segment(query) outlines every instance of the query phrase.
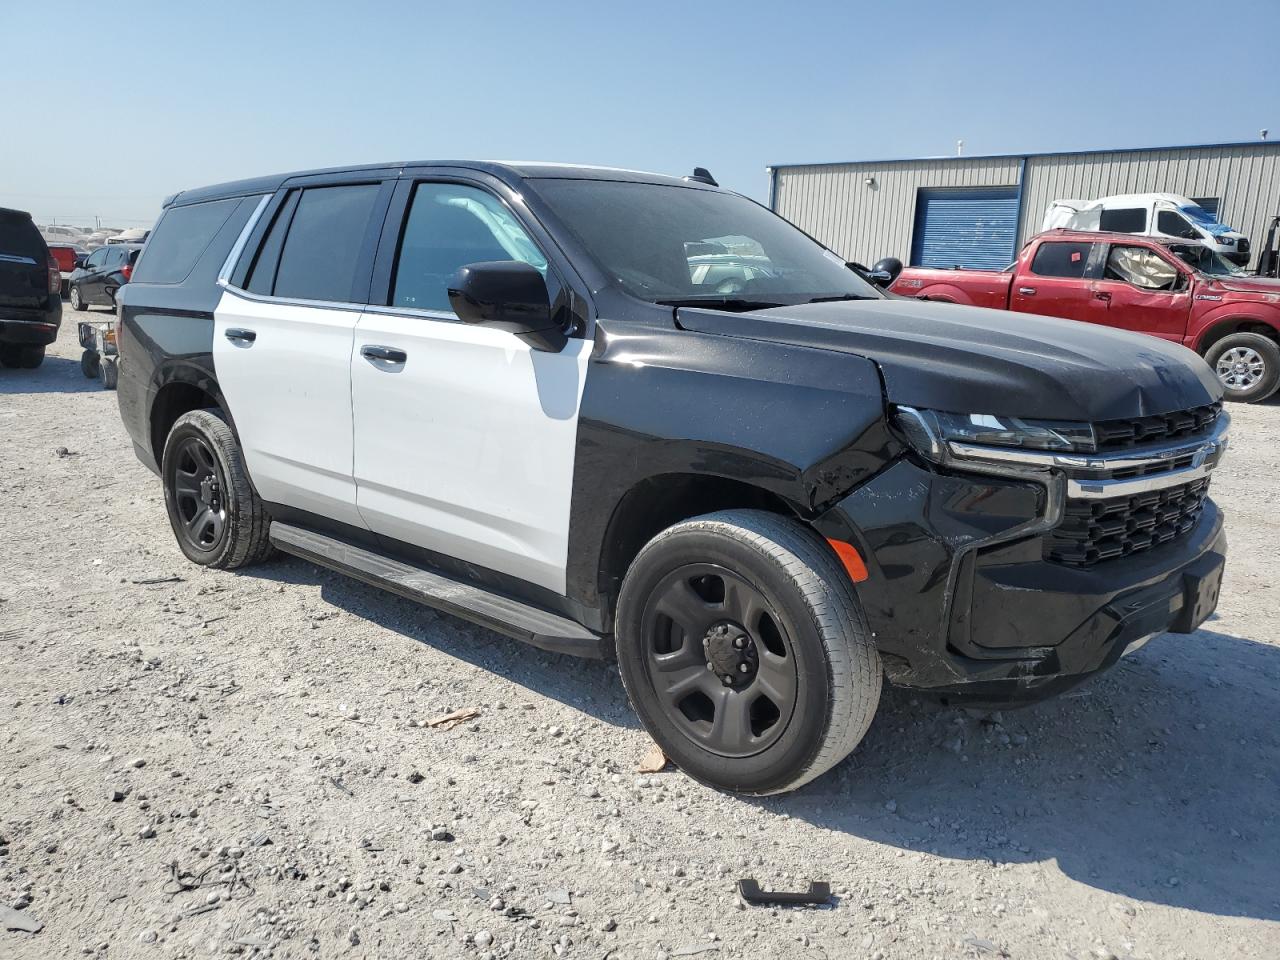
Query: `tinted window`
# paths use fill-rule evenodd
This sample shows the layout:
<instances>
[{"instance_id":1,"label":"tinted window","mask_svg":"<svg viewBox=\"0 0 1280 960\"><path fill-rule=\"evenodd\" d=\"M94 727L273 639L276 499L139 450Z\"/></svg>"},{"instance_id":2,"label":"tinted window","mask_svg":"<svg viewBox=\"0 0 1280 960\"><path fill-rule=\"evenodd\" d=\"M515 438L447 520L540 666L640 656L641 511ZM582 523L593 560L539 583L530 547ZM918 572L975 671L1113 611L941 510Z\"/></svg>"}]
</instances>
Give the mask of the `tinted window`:
<instances>
[{"instance_id":1,"label":"tinted window","mask_svg":"<svg viewBox=\"0 0 1280 960\"><path fill-rule=\"evenodd\" d=\"M495 197L479 189L456 184L422 183L417 186L404 229L394 277L392 305L420 309L452 311L446 291L460 267L476 262L514 260L531 264L546 276L547 262L512 212Z\"/></svg>"},{"instance_id":2,"label":"tinted window","mask_svg":"<svg viewBox=\"0 0 1280 960\"><path fill-rule=\"evenodd\" d=\"M284 243L273 289L275 296L304 299L349 302L353 300L353 286L358 261L368 224L379 190L376 184L314 188L302 192Z\"/></svg>"},{"instance_id":3,"label":"tinted window","mask_svg":"<svg viewBox=\"0 0 1280 960\"><path fill-rule=\"evenodd\" d=\"M1073 278L1079 279L1084 277L1092 246L1088 243L1047 242L1040 245L1031 266L1031 272L1039 276Z\"/></svg>"},{"instance_id":4,"label":"tinted window","mask_svg":"<svg viewBox=\"0 0 1280 960\"><path fill-rule=\"evenodd\" d=\"M1192 227L1188 220L1176 212L1165 210L1160 210L1157 215L1157 228L1159 232L1171 236L1189 239L1199 238L1200 233Z\"/></svg>"},{"instance_id":5,"label":"tinted window","mask_svg":"<svg viewBox=\"0 0 1280 960\"><path fill-rule=\"evenodd\" d=\"M1103 209L1100 214L1099 228L1103 231L1139 233L1145 230L1147 221L1146 210L1142 208L1124 208L1120 209Z\"/></svg>"},{"instance_id":6,"label":"tinted window","mask_svg":"<svg viewBox=\"0 0 1280 960\"><path fill-rule=\"evenodd\" d=\"M103 265L108 252L109 248L105 247L101 247L90 255L84 266L88 269L95 269Z\"/></svg>"},{"instance_id":7,"label":"tinted window","mask_svg":"<svg viewBox=\"0 0 1280 960\"><path fill-rule=\"evenodd\" d=\"M291 191L276 213L271 226L253 262L245 288L251 292L266 295L271 293L274 282L276 268L287 231L299 196L297 191Z\"/></svg>"},{"instance_id":8,"label":"tinted window","mask_svg":"<svg viewBox=\"0 0 1280 960\"><path fill-rule=\"evenodd\" d=\"M0 215L0 253L29 257L41 264L45 261L46 243L31 220L25 216Z\"/></svg>"},{"instance_id":9,"label":"tinted window","mask_svg":"<svg viewBox=\"0 0 1280 960\"><path fill-rule=\"evenodd\" d=\"M189 274L218 231L241 202L240 198L228 199L171 208L163 215L148 242L146 256L141 258L135 281L163 284L181 283Z\"/></svg>"}]
</instances>

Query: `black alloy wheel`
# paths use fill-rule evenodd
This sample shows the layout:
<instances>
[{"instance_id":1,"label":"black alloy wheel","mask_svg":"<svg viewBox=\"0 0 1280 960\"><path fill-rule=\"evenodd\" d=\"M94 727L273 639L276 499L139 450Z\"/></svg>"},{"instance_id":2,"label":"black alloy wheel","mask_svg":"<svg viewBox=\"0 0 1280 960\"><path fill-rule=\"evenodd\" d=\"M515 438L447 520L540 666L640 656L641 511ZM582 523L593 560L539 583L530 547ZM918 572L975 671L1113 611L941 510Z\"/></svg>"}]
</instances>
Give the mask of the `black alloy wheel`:
<instances>
[{"instance_id":1,"label":"black alloy wheel","mask_svg":"<svg viewBox=\"0 0 1280 960\"><path fill-rule=\"evenodd\" d=\"M226 481L211 448L204 438L197 435L185 436L177 445L169 462L170 475L166 479L172 491L178 519L174 529L189 550L201 554L211 554L218 551L227 530L227 510Z\"/></svg>"},{"instance_id":2,"label":"black alloy wheel","mask_svg":"<svg viewBox=\"0 0 1280 960\"><path fill-rule=\"evenodd\" d=\"M794 711L798 681L792 643L783 621L760 590L738 574L714 563L687 564L667 575L652 592L641 618L646 669L653 688L682 732L710 752L725 758L747 757L770 747L786 729Z\"/></svg>"}]
</instances>

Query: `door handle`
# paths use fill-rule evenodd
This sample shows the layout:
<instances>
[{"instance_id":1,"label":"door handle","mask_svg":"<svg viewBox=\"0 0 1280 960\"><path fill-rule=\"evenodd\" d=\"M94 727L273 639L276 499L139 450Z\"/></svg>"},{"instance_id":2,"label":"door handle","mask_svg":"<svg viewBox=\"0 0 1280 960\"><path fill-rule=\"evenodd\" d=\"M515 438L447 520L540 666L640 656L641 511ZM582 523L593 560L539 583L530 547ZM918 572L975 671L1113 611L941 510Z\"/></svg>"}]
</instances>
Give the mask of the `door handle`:
<instances>
[{"instance_id":1,"label":"door handle","mask_svg":"<svg viewBox=\"0 0 1280 960\"><path fill-rule=\"evenodd\" d=\"M1112 295L1110 292L1100 291L1093 294L1095 298L1101 301L1110 302L1112 299Z\"/></svg>"},{"instance_id":2,"label":"door handle","mask_svg":"<svg viewBox=\"0 0 1280 960\"><path fill-rule=\"evenodd\" d=\"M1025 296L1032 296L1036 294L1036 289L1029 287L1021 287L1018 289L1018 293Z\"/></svg>"},{"instance_id":3,"label":"door handle","mask_svg":"<svg viewBox=\"0 0 1280 960\"><path fill-rule=\"evenodd\" d=\"M404 364L407 359L407 353L400 349L377 345L363 345L361 349L361 355L372 361L378 361L393 364Z\"/></svg>"},{"instance_id":4,"label":"door handle","mask_svg":"<svg viewBox=\"0 0 1280 960\"><path fill-rule=\"evenodd\" d=\"M224 336L230 341L251 344L256 340L256 332L252 330L237 328L228 328L225 332Z\"/></svg>"}]
</instances>

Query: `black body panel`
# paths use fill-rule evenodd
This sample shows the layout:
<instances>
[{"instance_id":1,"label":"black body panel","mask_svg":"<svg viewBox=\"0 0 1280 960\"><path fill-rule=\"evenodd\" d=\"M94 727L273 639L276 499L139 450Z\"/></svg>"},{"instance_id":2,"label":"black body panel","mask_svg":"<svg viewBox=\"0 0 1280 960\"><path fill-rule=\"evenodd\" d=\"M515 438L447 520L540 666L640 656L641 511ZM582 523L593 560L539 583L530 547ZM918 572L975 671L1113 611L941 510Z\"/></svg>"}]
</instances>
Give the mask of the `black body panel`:
<instances>
[{"instance_id":1,"label":"black body panel","mask_svg":"<svg viewBox=\"0 0 1280 960\"><path fill-rule=\"evenodd\" d=\"M949 411L1067 420L1096 421L1184 410L1221 399L1221 386L1207 365L1189 349L1152 337L1074 321L949 304L944 307L907 299L802 305L740 314L682 308L677 319L686 330L761 340L776 340L871 357L881 369L890 403Z\"/></svg>"},{"instance_id":2,"label":"black body panel","mask_svg":"<svg viewBox=\"0 0 1280 960\"><path fill-rule=\"evenodd\" d=\"M570 528L568 583L569 594L592 607L616 590L619 571L611 569L603 554L612 547L639 550L629 525L652 520L654 486L684 477L720 478L765 492L797 516L808 517L878 471L901 450L887 429L880 380L873 364L861 359L806 347L703 336L674 329L668 311L655 311L653 323L598 320L595 350L588 370L580 417ZM626 513L627 498L640 495L645 505L635 517Z\"/></svg>"},{"instance_id":3,"label":"black body panel","mask_svg":"<svg viewBox=\"0 0 1280 960\"><path fill-rule=\"evenodd\" d=\"M261 198L246 197L215 235L182 283L164 284L135 281L122 288L119 305L119 349L117 398L123 421L141 461L156 473L163 440L153 413L163 414L164 397L157 411L157 399L168 387L195 391L210 398L230 416L218 386L212 358L213 312L222 293L215 280L231 249Z\"/></svg>"}]
</instances>

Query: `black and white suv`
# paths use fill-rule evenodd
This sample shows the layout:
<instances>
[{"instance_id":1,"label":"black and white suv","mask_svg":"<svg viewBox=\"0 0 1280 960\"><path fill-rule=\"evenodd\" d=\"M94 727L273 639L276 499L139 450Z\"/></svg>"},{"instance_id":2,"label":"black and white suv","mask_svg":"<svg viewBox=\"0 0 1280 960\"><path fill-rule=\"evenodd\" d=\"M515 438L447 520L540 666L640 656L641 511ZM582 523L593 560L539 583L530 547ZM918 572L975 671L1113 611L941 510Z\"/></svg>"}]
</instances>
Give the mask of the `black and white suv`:
<instances>
[{"instance_id":1,"label":"black and white suv","mask_svg":"<svg viewBox=\"0 0 1280 960\"><path fill-rule=\"evenodd\" d=\"M682 179L615 170L532 164L412 163L275 176L185 192L170 199L121 297L119 408L141 459L160 474L178 545L194 563L233 569L266 559L276 547L550 650L616 658L628 693L646 728L680 768L707 784L758 795L794 789L838 763L860 741L877 707L882 680L967 702L1024 703L1068 688L1161 631L1192 632L1214 609L1224 560L1222 520L1206 488L1227 441L1218 380L1195 353L1155 339L1071 322L885 297L821 245L756 203L718 187L705 175Z\"/></svg>"}]
</instances>

